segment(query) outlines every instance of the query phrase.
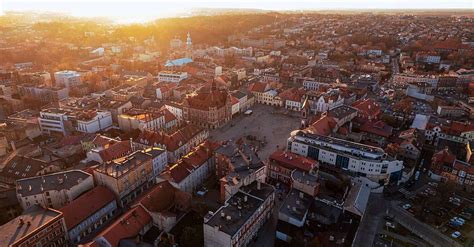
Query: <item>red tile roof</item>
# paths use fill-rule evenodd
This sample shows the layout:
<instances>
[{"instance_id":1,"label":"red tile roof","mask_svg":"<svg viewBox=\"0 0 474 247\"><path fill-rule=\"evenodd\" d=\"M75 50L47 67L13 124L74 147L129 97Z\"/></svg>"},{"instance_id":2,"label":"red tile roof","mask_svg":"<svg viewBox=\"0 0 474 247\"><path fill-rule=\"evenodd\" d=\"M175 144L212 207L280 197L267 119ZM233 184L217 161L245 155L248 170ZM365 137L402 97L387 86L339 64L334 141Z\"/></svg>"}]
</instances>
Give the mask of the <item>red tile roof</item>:
<instances>
[{"instance_id":1,"label":"red tile roof","mask_svg":"<svg viewBox=\"0 0 474 247\"><path fill-rule=\"evenodd\" d=\"M202 165L211 158L214 152L215 148L212 142L206 141L193 149L193 150L184 156L168 169L164 171L174 182L179 183L192 173L192 171L196 169Z\"/></svg>"},{"instance_id":2,"label":"red tile roof","mask_svg":"<svg viewBox=\"0 0 474 247\"><path fill-rule=\"evenodd\" d=\"M332 131L336 126L337 124L335 120L331 117L327 116L323 116L317 120L313 123L305 130L309 132L309 133L322 135L326 136L332 133Z\"/></svg>"},{"instance_id":3,"label":"red tile roof","mask_svg":"<svg viewBox=\"0 0 474 247\"><path fill-rule=\"evenodd\" d=\"M248 90L252 92L258 92L262 93L266 91L267 87L267 83L257 82L254 83L249 85Z\"/></svg>"},{"instance_id":4,"label":"red tile roof","mask_svg":"<svg viewBox=\"0 0 474 247\"><path fill-rule=\"evenodd\" d=\"M165 123L168 123L177 119L175 115L171 113L168 109L166 109L166 108L162 110L164 114L165 119Z\"/></svg>"},{"instance_id":5,"label":"red tile roof","mask_svg":"<svg viewBox=\"0 0 474 247\"><path fill-rule=\"evenodd\" d=\"M393 128L384 122L380 120L378 121L367 121L362 125L361 130L361 131L369 133L387 138L392 135Z\"/></svg>"},{"instance_id":6,"label":"red tile roof","mask_svg":"<svg viewBox=\"0 0 474 247\"><path fill-rule=\"evenodd\" d=\"M379 105L373 100L369 98L370 99L361 100L354 102L352 106L357 109L358 109L359 112L368 117L377 117L381 112Z\"/></svg>"},{"instance_id":7,"label":"red tile roof","mask_svg":"<svg viewBox=\"0 0 474 247\"><path fill-rule=\"evenodd\" d=\"M313 168L318 167L318 162L314 160L305 157L289 152L278 150L271 154L269 158L270 162L276 162L276 163L289 169L298 169L309 172L309 170L310 172Z\"/></svg>"},{"instance_id":8,"label":"red tile roof","mask_svg":"<svg viewBox=\"0 0 474 247\"><path fill-rule=\"evenodd\" d=\"M111 202L115 200L114 194L107 188L103 186L97 186L74 200L71 203L58 210L64 213L63 214L65 219L67 229L69 230L80 223L99 210L104 207Z\"/></svg>"},{"instance_id":9,"label":"red tile roof","mask_svg":"<svg viewBox=\"0 0 474 247\"><path fill-rule=\"evenodd\" d=\"M161 132L157 132L148 130L145 130L137 137L136 142L147 145L152 146L156 144L159 145L165 145L167 151L172 152L176 151L180 147L184 145L188 142L195 136L200 133L203 129L199 127L194 125L188 124L176 131L171 134Z\"/></svg>"},{"instance_id":10,"label":"red tile roof","mask_svg":"<svg viewBox=\"0 0 474 247\"><path fill-rule=\"evenodd\" d=\"M229 103L230 105L230 96L226 90L218 89L214 89L208 87L204 87L199 89L196 94L187 96L184 103L186 107L187 106L194 109L206 110L206 111L213 107L220 108L225 107Z\"/></svg>"},{"instance_id":11,"label":"red tile roof","mask_svg":"<svg viewBox=\"0 0 474 247\"><path fill-rule=\"evenodd\" d=\"M103 162L105 162L113 160L124 156L132 151L131 144L129 140L125 141L120 141L109 146L106 145L104 150L99 151L99 154Z\"/></svg>"},{"instance_id":12,"label":"red tile roof","mask_svg":"<svg viewBox=\"0 0 474 247\"><path fill-rule=\"evenodd\" d=\"M114 247L118 247L120 240L129 238L133 238L137 236L144 227L153 222L151 217L142 206L138 205L128 211L111 225L106 229L99 234L94 242L97 242L99 237L103 237L110 245ZM92 243L88 246L94 246Z\"/></svg>"},{"instance_id":13,"label":"red tile roof","mask_svg":"<svg viewBox=\"0 0 474 247\"><path fill-rule=\"evenodd\" d=\"M301 102L303 97L305 93L305 91L297 88L290 88L280 93L279 96L281 98L284 100L294 101L297 102Z\"/></svg>"}]
</instances>

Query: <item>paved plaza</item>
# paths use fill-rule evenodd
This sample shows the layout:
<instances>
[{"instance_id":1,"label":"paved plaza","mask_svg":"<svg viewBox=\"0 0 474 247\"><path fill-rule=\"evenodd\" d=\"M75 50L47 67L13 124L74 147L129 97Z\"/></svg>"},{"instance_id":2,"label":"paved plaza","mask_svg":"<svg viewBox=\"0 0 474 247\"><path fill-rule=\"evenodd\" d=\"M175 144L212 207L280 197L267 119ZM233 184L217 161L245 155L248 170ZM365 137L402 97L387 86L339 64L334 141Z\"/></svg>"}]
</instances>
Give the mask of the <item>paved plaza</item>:
<instances>
[{"instance_id":1,"label":"paved plaza","mask_svg":"<svg viewBox=\"0 0 474 247\"><path fill-rule=\"evenodd\" d=\"M280 112L276 113L274 106L256 105L252 108L253 114L248 116L241 113L232 119L232 121L222 128L210 132L210 139L215 140L223 141L232 139L233 140L249 135L255 136L259 140L264 140L268 143L258 152L261 159L266 159L270 154L276 150L277 144L280 148L284 148L291 131L300 127L300 116L296 113Z\"/></svg>"}]
</instances>

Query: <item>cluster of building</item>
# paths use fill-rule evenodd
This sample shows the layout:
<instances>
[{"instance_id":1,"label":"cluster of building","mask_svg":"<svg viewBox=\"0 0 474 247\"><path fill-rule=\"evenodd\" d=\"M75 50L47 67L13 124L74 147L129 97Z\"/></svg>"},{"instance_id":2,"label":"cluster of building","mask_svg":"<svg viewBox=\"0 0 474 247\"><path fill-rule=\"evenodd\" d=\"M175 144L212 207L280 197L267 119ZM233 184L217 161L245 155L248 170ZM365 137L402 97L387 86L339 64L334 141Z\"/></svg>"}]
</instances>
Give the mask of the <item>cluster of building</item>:
<instances>
[{"instance_id":1,"label":"cluster of building","mask_svg":"<svg viewBox=\"0 0 474 247\"><path fill-rule=\"evenodd\" d=\"M271 24L258 26L246 32L229 36L226 45L194 45L189 32L185 41L173 38L166 52L158 51L154 37L141 41L130 36L130 44L106 43L99 47L80 47L88 56L68 70L43 71L44 67L28 62L0 66L0 180L1 246L170 246L177 243L187 218L197 211L196 204L208 192L207 184L215 184L217 206L200 216L198 232L204 246L246 246L262 237L261 230L277 218L273 239L287 243L318 239L325 246L345 246L353 241L360 223L364 218L369 195L409 181L425 170L432 179L454 184L466 191L472 191L474 183L474 123L470 122L474 114L474 71L472 66L474 45L467 31L471 22L461 17L434 17L410 15L327 15L323 18L307 16L285 16ZM250 114L256 104L275 114L284 114L300 120L300 124L269 157L261 157L257 145L244 137L220 141L209 137L218 135L221 128L232 128L234 123ZM70 52L80 48L70 44L64 47ZM92 37L94 32L86 32L85 36ZM132 51L130 58L123 50ZM156 71L152 66L162 64Z\"/></svg>"}]
</instances>

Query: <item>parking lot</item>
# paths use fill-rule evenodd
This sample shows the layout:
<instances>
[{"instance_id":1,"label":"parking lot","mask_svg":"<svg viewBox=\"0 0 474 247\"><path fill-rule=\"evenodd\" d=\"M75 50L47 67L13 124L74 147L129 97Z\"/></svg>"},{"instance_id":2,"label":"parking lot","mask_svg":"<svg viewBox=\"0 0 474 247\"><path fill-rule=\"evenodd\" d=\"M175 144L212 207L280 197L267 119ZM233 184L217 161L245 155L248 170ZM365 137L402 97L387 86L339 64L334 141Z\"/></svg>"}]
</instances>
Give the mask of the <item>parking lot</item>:
<instances>
[{"instance_id":1,"label":"parking lot","mask_svg":"<svg viewBox=\"0 0 474 247\"><path fill-rule=\"evenodd\" d=\"M287 114L280 112L276 113L275 107L256 104L252 109L253 113L250 115L245 115L241 113L232 119L231 122L222 128L210 131L210 139L222 141L229 140L235 140L242 137L253 136L259 141L263 141L265 144L259 149L259 157L266 159L270 154L276 150L277 146L281 148L286 147L287 139L289 136L291 131L300 127L300 119L297 114L293 113Z\"/></svg>"},{"instance_id":2,"label":"parking lot","mask_svg":"<svg viewBox=\"0 0 474 247\"><path fill-rule=\"evenodd\" d=\"M464 246L470 246L474 239L474 234L473 209L471 204L453 195L453 189L445 186L440 190L437 183L430 183L430 185L419 191L413 196L411 196L398 205L399 207L421 222L428 225L444 236Z\"/></svg>"}]
</instances>

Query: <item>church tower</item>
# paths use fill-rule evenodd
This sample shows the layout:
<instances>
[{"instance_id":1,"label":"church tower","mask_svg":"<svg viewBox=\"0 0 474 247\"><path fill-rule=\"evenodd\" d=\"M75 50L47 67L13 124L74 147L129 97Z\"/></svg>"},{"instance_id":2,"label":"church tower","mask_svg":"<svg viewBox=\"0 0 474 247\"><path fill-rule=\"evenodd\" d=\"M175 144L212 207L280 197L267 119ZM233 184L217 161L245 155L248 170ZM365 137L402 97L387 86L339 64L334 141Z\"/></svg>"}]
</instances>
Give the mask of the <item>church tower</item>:
<instances>
[{"instance_id":1,"label":"church tower","mask_svg":"<svg viewBox=\"0 0 474 247\"><path fill-rule=\"evenodd\" d=\"M186 45L186 58L192 58L192 42L189 31L187 34Z\"/></svg>"}]
</instances>

